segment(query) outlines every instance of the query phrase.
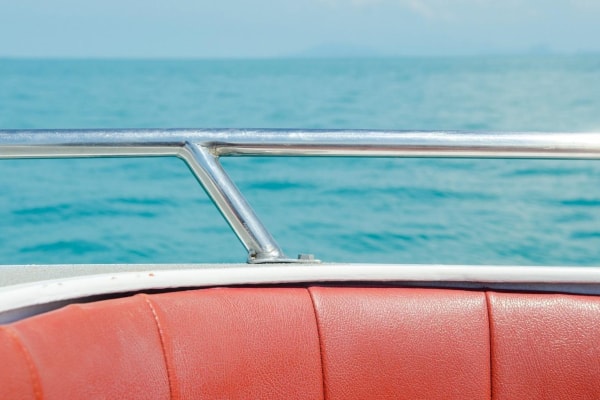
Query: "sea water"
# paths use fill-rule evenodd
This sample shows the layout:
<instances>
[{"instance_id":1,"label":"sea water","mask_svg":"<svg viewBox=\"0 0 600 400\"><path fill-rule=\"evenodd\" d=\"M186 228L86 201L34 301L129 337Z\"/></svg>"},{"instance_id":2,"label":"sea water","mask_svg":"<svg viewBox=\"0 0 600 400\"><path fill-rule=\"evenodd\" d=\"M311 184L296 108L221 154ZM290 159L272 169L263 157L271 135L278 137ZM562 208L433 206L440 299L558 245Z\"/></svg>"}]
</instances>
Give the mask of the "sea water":
<instances>
[{"instance_id":1,"label":"sea water","mask_svg":"<svg viewBox=\"0 0 600 400\"><path fill-rule=\"evenodd\" d=\"M600 55L558 56L545 55L438 58L234 60L24 60L0 59L0 129L75 128L209 128L232 127L270 128L499 130L504 131L600 131ZM325 261L403 263L600 265L600 161L302 158L224 158L223 165L289 257L308 252ZM31 263L89 263L244 262L245 251L181 160L173 158L32 160L0 160L0 264Z\"/></svg>"}]
</instances>

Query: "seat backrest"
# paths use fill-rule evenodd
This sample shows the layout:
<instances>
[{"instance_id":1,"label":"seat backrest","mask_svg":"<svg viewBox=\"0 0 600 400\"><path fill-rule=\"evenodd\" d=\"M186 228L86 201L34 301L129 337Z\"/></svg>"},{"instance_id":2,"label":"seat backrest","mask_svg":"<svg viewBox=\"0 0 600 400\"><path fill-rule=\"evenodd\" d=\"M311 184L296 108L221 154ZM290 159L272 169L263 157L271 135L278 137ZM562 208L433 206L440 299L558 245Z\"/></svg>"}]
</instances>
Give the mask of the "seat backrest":
<instances>
[{"instance_id":1,"label":"seat backrest","mask_svg":"<svg viewBox=\"0 0 600 400\"><path fill-rule=\"evenodd\" d=\"M519 399L523 398L568 399L600 398L600 298L592 296L510 293L423 288L376 287L310 287L215 288L146 295L75 305L0 327L0 398L64 399L93 398L210 399L296 399Z\"/></svg>"}]
</instances>

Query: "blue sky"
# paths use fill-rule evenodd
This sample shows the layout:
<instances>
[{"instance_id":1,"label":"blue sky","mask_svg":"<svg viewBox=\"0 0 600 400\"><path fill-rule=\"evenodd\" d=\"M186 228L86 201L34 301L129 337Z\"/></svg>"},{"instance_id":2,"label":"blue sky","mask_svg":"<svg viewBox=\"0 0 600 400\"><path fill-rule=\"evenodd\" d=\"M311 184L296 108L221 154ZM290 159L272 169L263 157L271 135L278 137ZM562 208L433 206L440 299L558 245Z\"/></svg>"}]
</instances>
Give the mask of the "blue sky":
<instances>
[{"instance_id":1,"label":"blue sky","mask_svg":"<svg viewBox=\"0 0 600 400\"><path fill-rule=\"evenodd\" d=\"M281 57L301 55L446 55L545 52L571 53L600 52L600 0L298 0L294 1L240 0L113 0L92 1L71 0L0 0L0 57L173 57L178 58Z\"/></svg>"}]
</instances>

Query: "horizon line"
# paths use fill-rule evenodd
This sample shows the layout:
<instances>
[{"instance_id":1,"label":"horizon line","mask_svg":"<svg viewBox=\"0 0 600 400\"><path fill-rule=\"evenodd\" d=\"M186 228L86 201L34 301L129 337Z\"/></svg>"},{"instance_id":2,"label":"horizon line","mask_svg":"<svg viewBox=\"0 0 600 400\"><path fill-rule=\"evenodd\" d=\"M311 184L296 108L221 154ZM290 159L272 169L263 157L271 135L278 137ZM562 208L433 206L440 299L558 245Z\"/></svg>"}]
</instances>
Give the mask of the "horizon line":
<instances>
[{"instance_id":1,"label":"horizon line","mask_svg":"<svg viewBox=\"0 0 600 400\"><path fill-rule=\"evenodd\" d=\"M137 56L103 55L7 55L0 54L0 60L37 60L60 61L64 60L83 61L165 61L230 61L291 60L317 60L372 59L423 59L440 58L447 59L460 58L531 57L600 56L600 50L566 52L562 51L534 52L501 52L479 53L449 54L401 54L339 55L309 55L301 54L295 55L249 56Z\"/></svg>"}]
</instances>

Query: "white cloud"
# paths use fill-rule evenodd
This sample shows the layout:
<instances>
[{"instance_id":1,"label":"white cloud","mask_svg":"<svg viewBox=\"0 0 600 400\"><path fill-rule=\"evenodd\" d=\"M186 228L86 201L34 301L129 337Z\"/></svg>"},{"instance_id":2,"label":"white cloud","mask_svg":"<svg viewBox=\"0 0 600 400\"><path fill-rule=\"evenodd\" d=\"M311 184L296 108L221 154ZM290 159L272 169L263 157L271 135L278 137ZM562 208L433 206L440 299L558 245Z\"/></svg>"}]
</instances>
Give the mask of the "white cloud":
<instances>
[{"instance_id":1,"label":"white cloud","mask_svg":"<svg viewBox=\"0 0 600 400\"><path fill-rule=\"evenodd\" d=\"M436 17L436 13L432 7L426 2L422 0L404 0L400 2L406 7L410 9L420 15L428 19L432 19Z\"/></svg>"},{"instance_id":2,"label":"white cloud","mask_svg":"<svg viewBox=\"0 0 600 400\"><path fill-rule=\"evenodd\" d=\"M572 4L577 8L583 11L600 11L600 1L596 0L572 0Z\"/></svg>"},{"instance_id":3,"label":"white cloud","mask_svg":"<svg viewBox=\"0 0 600 400\"><path fill-rule=\"evenodd\" d=\"M537 20L553 10L574 10L576 14L589 13L591 9L600 10L600 0L553 0L551 5L545 0L412 0L315 0L319 3L339 8L374 9L385 7L396 7L428 21L447 22L462 22L468 20L518 20L528 18Z\"/></svg>"},{"instance_id":4,"label":"white cloud","mask_svg":"<svg viewBox=\"0 0 600 400\"><path fill-rule=\"evenodd\" d=\"M407 10L426 19L448 19L452 17L452 13L453 5L460 3L481 3L489 0L455 0L450 3L445 0L316 0L320 3L327 4L328 6L343 7L347 6L359 8L372 8L384 5L393 5Z\"/></svg>"}]
</instances>

